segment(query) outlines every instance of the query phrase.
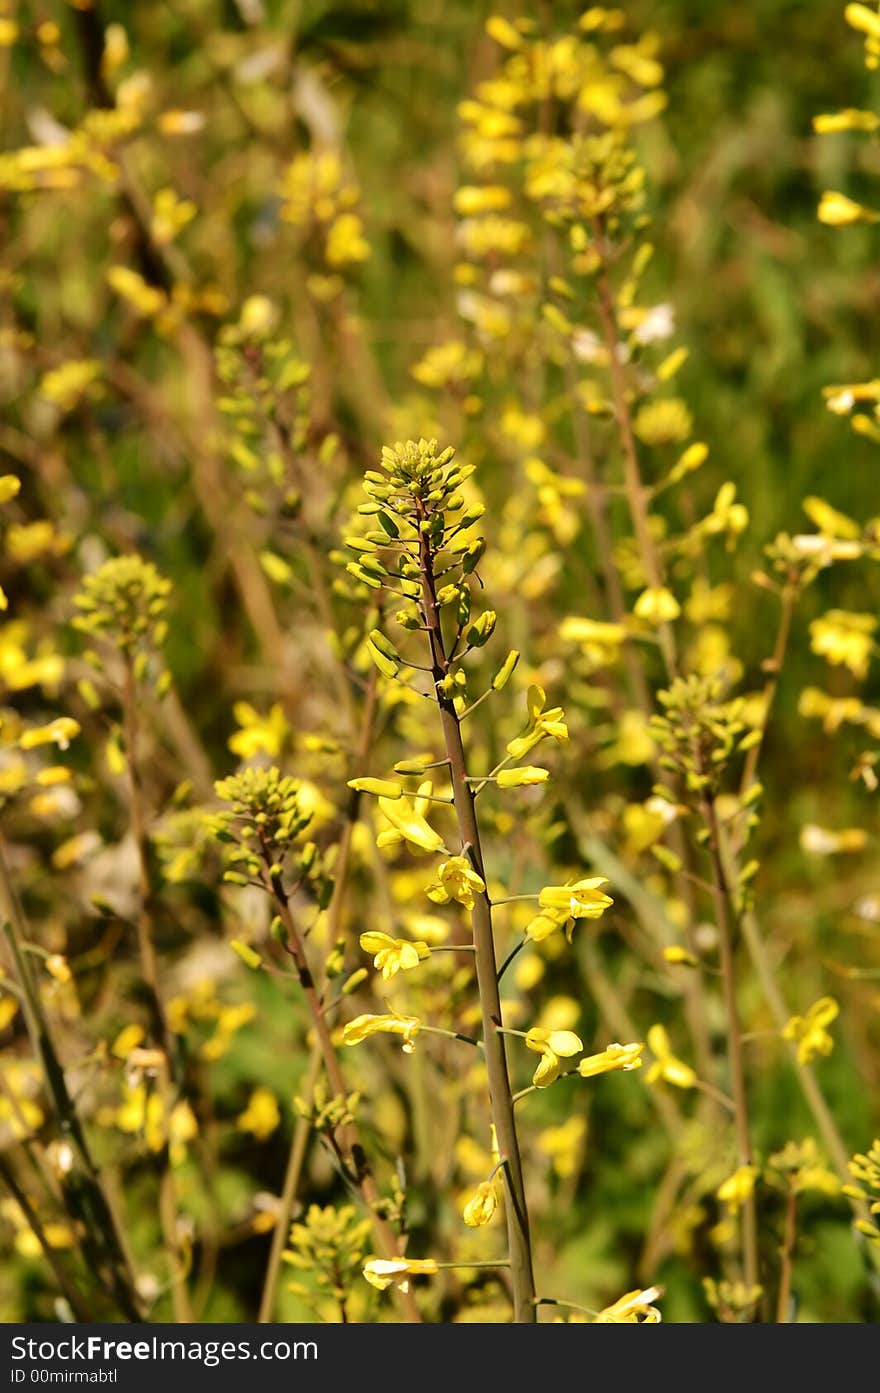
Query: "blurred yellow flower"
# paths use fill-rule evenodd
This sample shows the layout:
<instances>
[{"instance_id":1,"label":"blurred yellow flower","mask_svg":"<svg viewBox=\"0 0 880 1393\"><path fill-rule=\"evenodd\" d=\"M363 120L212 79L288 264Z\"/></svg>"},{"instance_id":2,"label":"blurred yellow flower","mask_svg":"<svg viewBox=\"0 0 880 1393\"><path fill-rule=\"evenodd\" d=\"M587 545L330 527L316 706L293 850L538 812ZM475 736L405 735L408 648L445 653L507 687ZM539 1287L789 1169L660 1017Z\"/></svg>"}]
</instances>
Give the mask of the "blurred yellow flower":
<instances>
[{"instance_id":1,"label":"blurred yellow flower","mask_svg":"<svg viewBox=\"0 0 880 1393\"><path fill-rule=\"evenodd\" d=\"M803 1016L795 1015L787 1023L782 1032L784 1038L797 1042L797 1058L802 1063L807 1063L817 1055L826 1056L830 1055L834 1046L834 1040L826 1028L839 1015L839 1005L833 997L825 996L814 1002Z\"/></svg>"},{"instance_id":2,"label":"blurred yellow flower","mask_svg":"<svg viewBox=\"0 0 880 1393\"><path fill-rule=\"evenodd\" d=\"M645 1076L645 1083L652 1084L660 1080L680 1088L688 1089L694 1087L697 1081L697 1076L693 1069L675 1056L672 1051L666 1028L660 1024L655 1024L647 1032L647 1045L655 1057Z\"/></svg>"}]
</instances>

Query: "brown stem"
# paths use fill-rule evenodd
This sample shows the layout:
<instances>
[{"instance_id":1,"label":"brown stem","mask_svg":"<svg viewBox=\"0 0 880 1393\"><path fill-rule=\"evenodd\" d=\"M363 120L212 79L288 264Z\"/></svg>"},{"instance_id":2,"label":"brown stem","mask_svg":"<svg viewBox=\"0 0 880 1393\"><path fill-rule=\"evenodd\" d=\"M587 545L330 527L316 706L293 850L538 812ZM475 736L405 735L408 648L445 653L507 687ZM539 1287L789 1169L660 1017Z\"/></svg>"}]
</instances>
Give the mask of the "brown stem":
<instances>
[{"instance_id":1,"label":"brown stem","mask_svg":"<svg viewBox=\"0 0 880 1393\"><path fill-rule=\"evenodd\" d=\"M719 827L713 794L707 793L703 799L703 815L708 832L713 893L719 937L720 958L726 1013L727 1035L738 1159L739 1166L751 1166L752 1158L743 1047L736 992L731 897L721 856ZM757 1219L754 1194L751 1194L742 1206L742 1241L744 1280L749 1289L759 1283Z\"/></svg>"},{"instance_id":2,"label":"brown stem","mask_svg":"<svg viewBox=\"0 0 880 1393\"><path fill-rule=\"evenodd\" d=\"M488 1078L491 1113L504 1166L510 1271L514 1300L514 1320L518 1323L535 1323L537 1316L528 1213L511 1088L501 1027L503 1022L497 977L498 970L493 935L491 902L485 889L473 897L472 928ZM459 719L451 699L445 695L440 684L447 675L448 663L441 631L430 540L420 531L419 550L424 618L429 634L432 666L461 842L475 870L485 884L486 879L472 789L468 781Z\"/></svg>"}]
</instances>

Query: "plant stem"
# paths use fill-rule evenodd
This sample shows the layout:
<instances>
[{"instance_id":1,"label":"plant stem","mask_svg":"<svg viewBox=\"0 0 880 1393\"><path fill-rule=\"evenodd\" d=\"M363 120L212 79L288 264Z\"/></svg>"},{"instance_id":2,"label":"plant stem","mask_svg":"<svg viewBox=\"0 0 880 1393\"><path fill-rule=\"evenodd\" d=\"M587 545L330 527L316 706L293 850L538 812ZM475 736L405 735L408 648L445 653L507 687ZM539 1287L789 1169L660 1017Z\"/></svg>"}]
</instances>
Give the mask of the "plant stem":
<instances>
[{"instance_id":1,"label":"plant stem","mask_svg":"<svg viewBox=\"0 0 880 1393\"><path fill-rule=\"evenodd\" d=\"M107 1274L96 1274L126 1319L136 1322L144 1318L117 1216L91 1152L65 1078L35 982L21 946L30 936L14 883L9 872L3 844L0 838L0 897L7 920L4 928L23 995L23 1012L33 1051L43 1068L45 1085L53 1101L61 1134L72 1146L82 1168L79 1178L83 1188L80 1209L88 1228L95 1252L102 1255L107 1266Z\"/></svg>"},{"instance_id":2,"label":"plant stem","mask_svg":"<svg viewBox=\"0 0 880 1393\"><path fill-rule=\"evenodd\" d=\"M739 1166L751 1166L752 1157L742 1035L737 1002L730 892L721 856L720 833L713 794L707 792L702 799L703 817L709 833L709 850L712 875L713 894L719 937L720 958L726 1013L728 1047L738 1159ZM755 1199L753 1192L742 1205L742 1244L744 1280L748 1288L759 1284L758 1234Z\"/></svg>"},{"instance_id":3,"label":"plant stem","mask_svg":"<svg viewBox=\"0 0 880 1393\"><path fill-rule=\"evenodd\" d=\"M278 878L273 881L273 897L287 934L287 945L296 967L301 985L311 1016L317 1043L330 1086L335 1094L344 1099L349 1094L309 965L303 941L291 911L287 895ZM351 1122L339 1128L339 1139L344 1149L346 1162L351 1171L351 1179L360 1192L371 1218L377 1243L386 1258L393 1259L402 1256L399 1241L390 1224L377 1211L379 1195L356 1124ZM421 1317L411 1291L398 1295L409 1322L419 1322ZM271 864L271 852L267 857L267 864Z\"/></svg>"},{"instance_id":4,"label":"plant stem","mask_svg":"<svg viewBox=\"0 0 880 1393\"><path fill-rule=\"evenodd\" d=\"M512 1290L515 1323L536 1323L535 1292L529 1223L521 1161L504 1042L500 1030L502 1019L490 900L486 889L474 895L472 926L492 1118L505 1167L506 1212ZM459 718L451 698L445 695L439 685L447 674L449 664L444 645L437 604L432 547L426 532L419 532L419 547L423 616L428 630L433 674L453 792L460 839L478 876L486 883L479 828L476 817L473 792L468 779Z\"/></svg>"},{"instance_id":5,"label":"plant stem","mask_svg":"<svg viewBox=\"0 0 880 1393\"><path fill-rule=\"evenodd\" d=\"M788 1323L791 1300L791 1289L794 1251L796 1238L797 1196L794 1188L790 1188L787 1198L784 1233L781 1254L781 1264L776 1319L777 1323Z\"/></svg>"}]
</instances>

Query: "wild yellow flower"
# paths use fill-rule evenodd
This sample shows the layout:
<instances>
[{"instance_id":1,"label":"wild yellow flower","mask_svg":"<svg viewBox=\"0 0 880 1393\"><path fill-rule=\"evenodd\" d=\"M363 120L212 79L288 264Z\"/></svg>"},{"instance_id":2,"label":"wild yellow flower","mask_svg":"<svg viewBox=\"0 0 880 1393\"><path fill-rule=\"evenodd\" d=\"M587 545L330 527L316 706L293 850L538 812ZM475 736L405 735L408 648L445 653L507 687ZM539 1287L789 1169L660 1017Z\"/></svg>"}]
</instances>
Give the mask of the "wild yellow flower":
<instances>
[{"instance_id":1,"label":"wild yellow flower","mask_svg":"<svg viewBox=\"0 0 880 1393\"><path fill-rule=\"evenodd\" d=\"M281 1121L281 1115L276 1096L267 1087L258 1087L252 1091L246 1108L238 1117L236 1123L238 1130L249 1133L262 1142L276 1131Z\"/></svg>"},{"instance_id":2,"label":"wild yellow flower","mask_svg":"<svg viewBox=\"0 0 880 1393\"><path fill-rule=\"evenodd\" d=\"M444 848L443 838L427 822L424 816L425 800L411 800L405 796L397 798L379 797L378 804L381 812L391 826L377 836L377 845L382 847L405 842L409 848L430 853ZM419 792L430 792L431 784L425 784Z\"/></svg>"},{"instance_id":3,"label":"wild yellow flower","mask_svg":"<svg viewBox=\"0 0 880 1393\"><path fill-rule=\"evenodd\" d=\"M487 887L465 856L454 856L441 863L437 872L437 880L427 888L426 893L434 903L444 904L454 900L462 904L469 910L473 910L474 900L474 893L483 893Z\"/></svg>"},{"instance_id":4,"label":"wild yellow flower","mask_svg":"<svg viewBox=\"0 0 880 1393\"><path fill-rule=\"evenodd\" d=\"M665 1027L660 1024L656 1024L647 1031L647 1044L655 1058L645 1076L645 1082L649 1084L662 1080L676 1087L687 1089L695 1086L697 1079L695 1071L672 1053L671 1044Z\"/></svg>"},{"instance_id":5,"label":"wild yellow flower","mask_svg":"<svg viewBox=\"0 0 880 1393\"><path fill-rule=\"evenodd\" d=\"M613 904L613 899L599 888L609 883L606 877L599 876L579 880L569 885L544 887L539 894L539 904L542 909L565 912L566 918L573 919L587 918L598 919L604 914L605 910Z\"/></svg>"},{"instance_id":6,"label":"wild yellow flower","mask_svg":"<svg viewBox=\"0 0 880 1393\"><path fill-rule=\"evenodd\" d=\"M642 1290L637 1289L625 1294L612 1305L599 1312L594 1323L660 1323L662 1319L660 1311L652 1304L662 1295L662 1288L655 1286Z\"/></svg>"},{"instance_id":7,"label":"wild yellow flower","mask_svg":"<svg viewBox=\"0 0 880 1393\"><path fill-rule=\"evenodd\" d=\"M415 1040L421 1027L421 1022L418 1018L393 1014L372 1014L367 1013L359 1016L347 1023L343 1030L343 1043L348 1046L353 1046L378 1033L387 1033L402 1036L402 1049L404 1053L413 1053Z\"/></svg>"},{"instance_id":8,"label":"wild yellow flower","mask_svg":"<svg viewBox=\"0 0 880 1393\"><path fill-rule=\"evenodd\" d=\"M631 1071L642 1067L643 1061L641 1057L644 1049L644 1042L634 1042L624 1045L615 1042L610 1044L600 1053L585 1057L579 1061L578 1072L582 1077L587 1078L614 1071Z\"/></svg>"},{"instance_id":9,"label":"wild yellow flower","mask_svg":"<svg viewBox=\"0 0 880 1393\"><path fill-rule=\"evenodd\" d=\"M65 750L69 747L70 741L80 733L81 727L75 719L60 716L45 726L28 729L22 735L19 742L22 749L31 749L46 744L56 744L60 750Z\"/></svg>"},{"instance_id":10,"label":"wild yellow flower","mask_svg":"<svg viewBox=\"0 0 880 1393\"><path fill-rule=\"evenodd\" d=\"M436 1261L432 1259L410 1259L406 1258L384 1259L372 1257L365 1262L363 1269L363 1276L370 1284L380 1290L387 1290L393 1283L403 1294L409 1290L409 1277L417 1275L436 1275L439 1269Z\"/></svg>"},{"instance_id":11,"label":"wild yellow flower","mask_svg":"<svg viewBox=\"0 0 880 1393\"><path fill-rule=\"evenodd\" d=\"M818 1055L829 1056L834 1046L833 1038L826 1028L839 1015L839 1005L833 997L826 996L819 999L810 1006L804 1016L795 1015L787 1023L782 1032L784 1038L797 1042L797 1058L802 1063L807 1063Z\"/></svg>"},{"instance_id":12,"label":"wild yellow flower","mask_svg":"<svg viewBox=\"0 0 880 1393\"><path fill-rule=\"evenodd\" d=\"M653 586L646 589L639 595L634 607L634 613L636 617L652 625L658 625L673 621L678 618L681 612L680 605L670 590L662 586Z\"/></svg>"},{"instance_id":13,"label":"wild yellow flower","mask_svg":"<svg viewBox=\"0 0 880 1393\"><path fill-rule=\"evenodd\" d=\"M751 1197L754 1192L755 1183L759 1173L759 1167L752 1165L741 1165L717 1188L716 1197L725 1204L732 1215L737 1214L742 1207Z\"/></svg>"},{"instance_id":14,"label":"wild yellow flower","mask_svg":"<svg viewBox=\"0 0 880 1393\"><path fill-rule=\"evenodd\" d=\"M374 954L374 966L381 971L384 979L389 980L399 971L410 970L418 966L419 962L430 956L430 949L425 942L396 939L381 931L368 931L360 935L360 946L367 952Z\"/></svg>"},{"instance_id":15,"label":"wild yellow flower","mask_svg":"<svg viewBox=\"0 0 880 1393\"><path fill-rule=\"evenodd\" d=\"M531 685L527 694L528 723L523 734L510 741L507 746L507 752L514 760L519 760L546 737L552 738L561 743L568 740L568 729L564 719L564 713L561 707L545 709L546 695L541 686Z\"/></svg>"},{"instance_id":16,"label":"wild yellow flower","mask_svg":"<svg viewBox=\"0 0 880 1393\"><path fill-rule=\"evenodd\" d=\"M839 192L825 191L821 196L817 212L818 219L823 223L830 226L846 226L862 222L878 222L880 215L858 203Z\"/></svg>"},{"instance_id":17,"label":"wild yellow flower","mask_svg":"<svg viewBox=\"0 0 880 1393\"><path fill-rule=\"evenodd\" d=\"M497 1196L493 1182L486 1181L479 1185L473 1195L466 1202L462 1211L462 1216L466 1225L473 1228L479 1227L489 1223L495 1214L497 1207Z\"/></svg>"},{"instance_id":18,"label":"wild yellow flower","mask_svg":"<svg viewBox=\"0 0 880 1393\"><path fill-rule=\"evenodd\" d=\"M873 635L878 622L874 615L833 609L810 624L811 645L813 652L825 657L830 664L846 666L859 680L866 677L870 658L875 649Z\"/></svg>"},{"instance_id":19,"label":"wild yellow flower","mask_svg":"<svg viewBox=\"0 0 880 1393\"><path fill-rule=\"evenodd\" d=\"M266 715L262 715L248 702L240 701L233 704L233 716L241 729L229 738L228 745L230 750L244 760L251 759L262 752L274 759L279 757L290 730L282 705L275 702Z\"/></svg>"},{"instance_id":20,"label":"wild yellow flower","mask_svg":"<svg viewBox=\"0 0 880 1393\"><path fill-rule=\"evenodd\" d=\"M526 1033L525 1039L526 1047L542 1056L533 1075L533 1084L538 1088L547 1087L558 1077L561 1059L571 1057L583 1051L583 1042L574 1032L567 1030L551 1030L540 1027L534 1027Z\"/></svg>"},{"instance_id":21,"label":"wild yellow flower","mask_svg":"<svg viewBox=\"0 0 880 1393\"><path fill-rule=\"evenodd\" d=\"M496 780L498 787L504 789L536 785L546 782L550 776L548 769L536 766L529 765L516 769L500 771Z\"/></svg>"}]
</instances>

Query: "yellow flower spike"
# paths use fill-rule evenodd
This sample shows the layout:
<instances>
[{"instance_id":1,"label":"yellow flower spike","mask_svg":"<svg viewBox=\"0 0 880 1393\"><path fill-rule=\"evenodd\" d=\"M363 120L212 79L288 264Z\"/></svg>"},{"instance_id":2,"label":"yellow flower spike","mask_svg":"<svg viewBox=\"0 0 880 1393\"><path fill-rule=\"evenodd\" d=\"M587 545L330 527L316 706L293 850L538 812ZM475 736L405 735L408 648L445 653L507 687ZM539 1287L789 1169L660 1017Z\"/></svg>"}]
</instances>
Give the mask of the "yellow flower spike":
<instances>
[{"instance_id":1,"label":"yellow flower spike","mask_svg":"<svg viewBox=\"0 0 880 1393\"><path fill-rule=\"evenodd\" d=\"M510 741L507 746L507 752L514 760L519 760L546 737L552 738L562 743L568 740L568 729L564 719L564 713L561 707L545 709L546 696L544 690L535 684L528 688L527 696L528 724L523 734Z\"/></svg>"},{"instance_id":2,"label":"yellow flower spike","mask_svg":"<svg viewBox=\"0 0 880 1393\"><path fill-rule=\"evenodd\" d=\"M390 831L380 833L376 845L383 846L402 841L411 849L430 853L442 849L444 844L441 835L429 826L419 806L420 799L413 801L402 795L397 798L382 796L378 799L379 809L391 826Z\"/></svg>"},{"instance_id":3,"label":"yellow flower spike","mask_svg":"<svg viewBox=\"0 0 880 1393\"><path fill-rule=\"evenodd\" d=\"M736 1215L752 1196L754 1192L756 1180L759 1174L759 1167L752 1165L741 1165L717 1188L716 1197L727 1206L730 1215Z\"/></svg>"},{"instance_id":4,"label":"yellow flower spike","mask_svg":"<svg viewBox=\"0 0 880 1393\"><path fill-rule=\"evenodd\" d=\"M406 1258L386 1259L371 1257L364 1263L363 1276L368 1282L379 1290L387 1290L392 1284L405 1294L409 1289L409 1277L419 1275L436 1275L439 1270L437 1262L432 1259L410 1259Z\"/></svg>"},{"instance_id":5,"label":"yellow flower spike","mask_svg":"<svg viewBox=\"0 0 880 1393\"><path fill-rule=\"evenodd\" d=\"M465 1224L469 1227L476 1228L488 1224L496 1213L497 1205L497 1195L492 1181L484 1181L464 1205L462 1215Z\"/></svg>"},{"instance_id":6,"label":"yellow flower spike","mask_svg":"<svg viewBox=\"0 0 880 1393\"><path fill-rule=\"evenodd\" d=\"M624 1045L614 1042L600 1053L582 1058L577 1065L580 1077L588 1078L615 1071L631 1071L641 1068L643 1063L642 1056L645 1047L643 1042L634 1042Z\"/></svg>"},{"instance_id":7,"label":"yellow flower spike","mask_svg":"<svg viewBox=\"0 0 880 1393\"><path fill-rule=\"evenodd\" d=\"M426 894L434 903L445 904L455 900L469 910L473 910L475 893L483 893L486 888L485 883L464 856L455 856L441 863L437 872L437 880L427 887Z\"/></svg>"},{"instance_id":8,"label":"yellow flower spike","mask_svg":"<svg viewBox=\"0 0 880 1393\"><path fill-rule=\"evenodd\" d=\"M645 1083L652 1084L661 1080L676 1087L687 1089L694 1087L697 1082L697 1076L694 1070L674 1055L665 1027L660 1024L656 1024L647 1031L647 1044L655 1058L645 1076Z\"/></svg>"},{"instance_id":9,"label":"yellow flower spike","mask_svg":"<svg viewBox=\"0 0 880 1393\"><path fill-rule=\"evenodd\" d=\"M620 1298L612 1305L602 1310L595 1318L594 1323L660 1323L662 1319L660 1311L653 1304L662 1294L662 1288L654 1286L647 1289L631 1291Z\"/></svg>"},{"instance_id":10,"label":"yellow flower spike","mask_svg":"<svg viewBox=\"0 0 880 1393\"><path fill-rule=\"evenodd\" d=\"M662 586L653 586L644 590L637 599L633 611L636 617L653 626L673 621L678 618L681 612L680 605L670 590Z\"/></svg>"},{"instance_id":11,"label":"yellow flower spike","mask_svg":"<svg viewBox=\"0 0 880 1393\"><path fill-rule=\"evenodd\" d=\"M542 1056L533 1076L533 1085L538 1088L547 1087L558 1077L561 1059L572 1057L583 1050L583 1044L579 1036L568 1030L550 1030L540 1027L534 1027L526 1033L525 1039L526 1047Z\"/></svg>"},{"instance_id":12,"label":"yellow flower spike","mask_svg":"<svg viewBox=\"0 0 880 1393\"><path fill-rule=\"evenodd\" d=\"M421 1021L416 1017L403 1016L395 1014L362 1014L347 1023L343 1029L342 1036L343 1043L348 1046L357 1045L374 1034L385 1033L402 1036L402 1051L409 1054L414 1052L416 1038L421 1027Z\"/></svg>"},{"instance_id":13,"label":"yellow flower spike","mask_svg":"<svg viewBox=\"0 0 880 1393\"><path fill-rule=\"evenodd\" d=\"M827 1030L827 1026L839 1015L839 1005L833 997L826 996L819 999L810 1006L804 1016L795 1015L787 1023L782 1032L784 1038L797 1042L797 1056L800 1063L807 1063L817 1055L826 1056L830 1055L834 1046L834 1039Z\"/></svg>"},{"instance_id":14,"label":"yellow flower spike","mask_svg":"<svg viewBox=\"0 0 880 1393\"><path fill-rule=\"evenodd\" d=\"M380 931L367 931L361 935L359 940L361 948L374 955L374 966L381 971L384 979L389 980L400 970L406 971L417 967L419 963L430 956L430 948L425 942L396 939Z\"/></svg>"},{"instance_id":15,"label":"yellow flower spike","mask_svg":"<svg viewBox=\"0 0 880 1393\"><path fill-rule=\"evenodd\" d=\"M847 226L859 223L874 223L880 220L880 214L858 203L838 191L824 191L821 197L817 212L818 220L827 225L836 227Z\"/></svg>"}]
</instances>

